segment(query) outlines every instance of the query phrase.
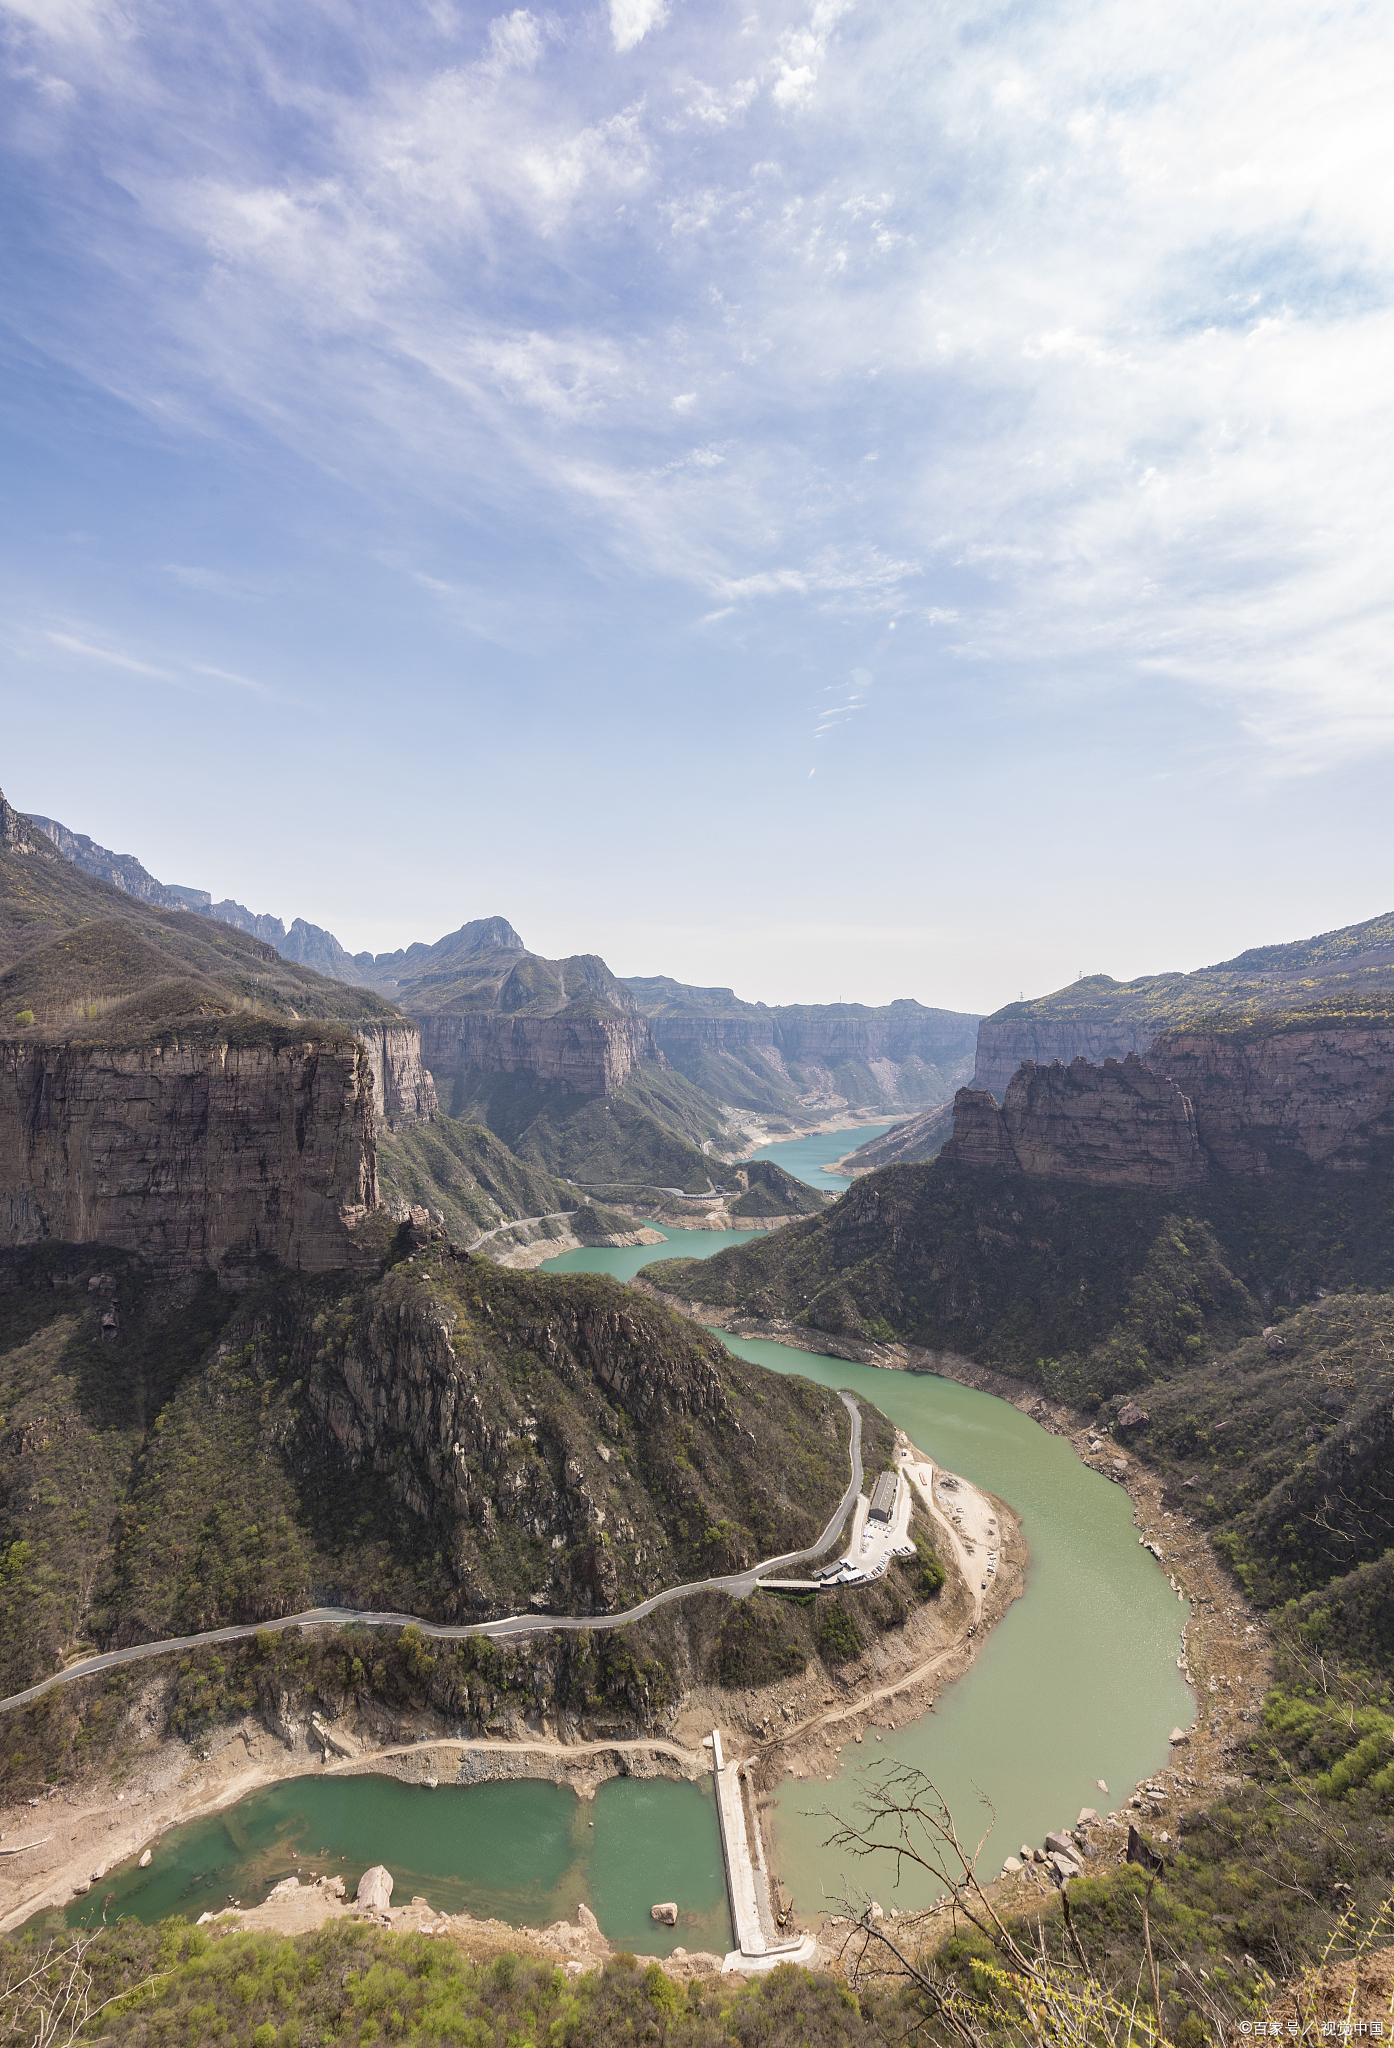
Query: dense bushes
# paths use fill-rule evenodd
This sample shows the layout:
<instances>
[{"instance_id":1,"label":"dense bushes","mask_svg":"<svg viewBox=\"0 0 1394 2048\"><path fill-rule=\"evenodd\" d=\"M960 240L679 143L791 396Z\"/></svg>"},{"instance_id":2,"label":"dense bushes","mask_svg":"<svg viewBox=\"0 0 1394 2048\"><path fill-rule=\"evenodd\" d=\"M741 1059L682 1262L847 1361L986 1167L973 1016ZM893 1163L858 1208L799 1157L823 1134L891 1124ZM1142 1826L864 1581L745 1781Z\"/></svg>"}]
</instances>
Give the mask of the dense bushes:
<instances>
[{"instance_id":1,"label":"dense bushes","mask_svg":"<svg viewBox=\"0 0 1394 2048\"><path fill-rule=\"evenodd\" d=\"M640 1971L632 1956L619 1956L575 1981L550 1963L504 1952L489 1962L473 1962L448 1938L392 1934L348 1920L298 1938L197 1929L175 1921L151 1929L126 1921L91 1938L78 1962L77 1991L102 2012L101 2039L112 2044L219 2042L262 2048L304 2048L317 2041L445 2043L481 2048L545 2041L555 2048L596 2048L602 2043L647 2041L668 2048L840 2048L899 2040L904 2022L883 2033L877 2007L895 2022L895 1995L854 1997L843 1982L786 1966L750 1986L715 1980L675 1983L657 1964ZM32 1939L0 1943L0 1999L42 1959L44 1944ZM74 1946L54 1944L49 1999L56 2007L63 1997L63 1953L73 1965Z\"/></svg>"}]
</instances>

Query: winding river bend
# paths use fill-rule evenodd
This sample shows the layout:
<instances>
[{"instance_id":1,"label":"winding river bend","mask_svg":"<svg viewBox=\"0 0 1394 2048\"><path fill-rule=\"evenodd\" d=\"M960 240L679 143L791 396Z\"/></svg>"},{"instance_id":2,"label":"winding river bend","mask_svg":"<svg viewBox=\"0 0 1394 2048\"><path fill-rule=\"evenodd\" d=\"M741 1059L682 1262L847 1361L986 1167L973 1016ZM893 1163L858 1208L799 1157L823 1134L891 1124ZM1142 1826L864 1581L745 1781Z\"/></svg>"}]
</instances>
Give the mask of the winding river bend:
<instances>
[{"instance_id":1,"label":"winding river bend","mask_svg":"<svg viewBox=\"0 0 1394 2048\"><path fill-rule=\"evenodd\" d=\"M1032 1557L1027 1591L990 1635L971 1671L943 1694L933 1714L847 1750L832 1782L785 1779L774 1815L775 1867L806 1916L836 1902L849 1879L884 1888L890 1877L845 1865L823 1846L832 1826L823 1809L849 1810L864 1766L890 1756L927 1770L974 1841L997 1813L984 1870L1101 1799L1099 1778L1118 1800L1166 1758L1168 1728L1192 1719L1192 1700L1175 1667L1185 1610L1136 1537L1126 1494L1080 1464L1069 1447L1004 1402L940 1378L882 1371L767 1343L725 1339L741 1356L869 1399L942 1464L1005 1498L1020 1512ZM381 1860L394 1872L398 1899L422 1892L436 1907L527 1924L573 1915L584 1898L613 1942L655 1953L729 1945L715 1806L705 1786L614 1780L590 1804L549 1783L502 1783L428 1791L380 1777L289 1781L251 1795L227 1812L169 1833L148 1870L118 1869L100 1890L107 1911L149 1920L261 1897L266 1883L304 1868L339 1870L352 1884L364 1866ZM666 1228L663 1245L573 1252L547 1263L547 1272L605 1271L625 1280L656 1258L711 1255L742 1235ZM764 1149L814 1186L846 1185L819 1169L844 1140L836 1134ZM677 1896L685 1910L676 1930L654 1927L647 1912L653 1898ZM98 1917L97 1889L65 1911L70 1923ZM926 1902L907 1880L900 1891L880 1891L887 1905Z\"/></svg>"}]
</instances>

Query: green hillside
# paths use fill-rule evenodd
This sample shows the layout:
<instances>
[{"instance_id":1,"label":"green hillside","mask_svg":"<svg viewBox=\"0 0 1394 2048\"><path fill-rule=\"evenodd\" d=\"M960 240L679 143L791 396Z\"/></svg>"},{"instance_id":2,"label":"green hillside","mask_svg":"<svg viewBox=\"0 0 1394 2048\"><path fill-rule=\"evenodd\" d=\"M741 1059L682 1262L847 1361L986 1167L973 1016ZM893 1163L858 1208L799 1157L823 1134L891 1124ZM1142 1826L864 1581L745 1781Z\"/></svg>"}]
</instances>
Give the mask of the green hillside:
<instances>
[{"instance_id":1,"label":"green hillside","mask_svg":"<svg viewBox=\"0 0 1394 2048\"><path fill-rule=\"evenodd\" d=\"M721 1164L702 1153L702 1142L721 1133L720 1111L682 1076L644 1062L609 1096L576 1094L557 1083L540 1082L525 1073L480 1077L466 1103L455 1105L457 1114L487 1124L522 1161L548 1174L601 1190L669 1186L691 1193L706 1193L714 1175L720 1185Z\"/></svg>"},{"instance_id":2,"label":"green hillside","mask_svg":"<svg viewBox=\"0 0 1394 2048\"><path fill-rule=\"evenodd\" d=\"M400 1246L377 1281L275 1279L252 1296L158 1284L134 1261L56 1244L4 1255L0 1313L0 1408L8 1433L0 1521L0 1695L29 1683L80 1642L108 1646L314 1606L330 1587L345 1604L472 1619L540 1603L566 1613L626 1604L667 1583L732 1569L810 1540L846 1486L847 1416L834 1394L739 1362L713 1339L596 1275L556 1279L506 1271L442 1247L407 1257ZM479 1405L444 1422L456 1379L479 1392ZM99 1319L114 1307L119 1334L102 1338Z\"/></svg>"}]
</instances>

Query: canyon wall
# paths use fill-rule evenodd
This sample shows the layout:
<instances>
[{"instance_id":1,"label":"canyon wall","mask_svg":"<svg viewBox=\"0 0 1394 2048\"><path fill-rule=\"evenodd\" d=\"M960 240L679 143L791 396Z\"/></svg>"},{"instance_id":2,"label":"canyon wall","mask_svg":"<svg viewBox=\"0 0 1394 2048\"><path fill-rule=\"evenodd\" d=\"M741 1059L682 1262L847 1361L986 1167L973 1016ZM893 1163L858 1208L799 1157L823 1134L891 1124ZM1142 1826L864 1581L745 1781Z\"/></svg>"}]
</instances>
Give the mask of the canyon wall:
<instances>
[{"instance_id":1,"label":"canyon wall","mask_svg":"<svg viewBox=\"0 0 1394 2048\"><path fill-rule=\"evenodd\" d=\"M423 1061L433 1074L475 1077L525 1073L537 1081L559 1083L573 1093L595 1095L614 1093L641 1061L661 1059L647 1020L633 1016L560 1013L546 1017L511 1016L483 1010L453 1014L423 1014L418 1017Z\"/></svg>"},{"instance_id":2,"label":"canyon wall","mask_svg":"<svg viewBox=\"0 0 1394 2048\"><path fill-rule=\"evenodd\" d=\"M987 1089L962 1089L955 1099L953 1135L939 1156L950 1165L999 1169L1102 1186L1181 1189L1216 1171L1250 1181L1294 1164L1358 1173L1394 1157L1394 1027L1315 1025L1309 1028L1227 1033L1173 1032L1158 1036L1144 1059L1056 1062L1047 1067L1027 1061L1009 1079L1001 1108Z\"/></svg>"},{"instance_id":3,"label":"canyon wall","mask_svg":"<svg viewBox=\"0 0 1394 2048\"><path fill-rule=\"evenodd\" d=\"M1002 1103L1012 1077L1025 1061L1045 1068L1057 1061L1067 1065L1082 1057L1094 1065L1148 1051L1158 1026L1146 1017L1095 1015L1082 1011L1058 1016L986 1016L978 1023L972 1088L989 1092Z\"/></svg>"},{"instance_id":4,"label":"canyon wall","mask_svg":"<svg viewBox=\"0 0 1394 2048\"><path fill-rule=\"evenodd\" d=\"M1394 1137L1394 1029L1373 1027L1345 1029L1322 1027L1237 1036L1187 1032L1161 1034L1147 1055L1147 1066L1175 1081L1193 1104L1200 1141L1211 1159L1223 1170L1251 1179L1296 1160L1339 1170L1367 1170Z\"/></svg>"},{"instance_id":5,"label":"canyon wall","mask_svg":"<svg viewBox=\"0 0 1394 2048\"><path fill-rule=\"evenodd\" d=\"M366 1052L372 1078L376 1112L393 1129L426 1121L436 1114L439 1106L433 1078L423 1062L420 1031L414 1023L367 1020L351 1026Z\"/></svg>"},{"instance_id":6,"label":"canyon wall","mask_svg":"<svg viewBox=\"0 0 1394 2048\"><path fill-rule=\"evenodd\" d=\"M1098 1068L1083 1060L1043 1067L1027 1062L1011 1077L1001 1109L988 1090L962 1089L955 1098L953 1135L938 1154L944 1164L1020 1172L1037 1178L1078 1180L1094 1185L1169 1190L1196 1184L1205 1176L1206 1164L1191 1103L1174 1081L1143 1064L1134 1054L1122 1062L1110 1059Z\"/></svg>"},{"instance_id":7,"label":"canyon wall","mask_svg":"<svg viewBox=\"0 0 1394 2048\"><path fill-rule=\"evenodd\" d=\"M357 1263L351 1226L378 1203L372 1062L368 1050L344 1033L289 1042L282 1032L261 1042L233 1044L203 1034L130 1048L89 1045L0 1044L0 1242L16 1246L50 1237L120 1247L165 1268L209 1267L233 1283L267 1257L304 1271L328 1271Z\"/></svg>"}]
</instances>

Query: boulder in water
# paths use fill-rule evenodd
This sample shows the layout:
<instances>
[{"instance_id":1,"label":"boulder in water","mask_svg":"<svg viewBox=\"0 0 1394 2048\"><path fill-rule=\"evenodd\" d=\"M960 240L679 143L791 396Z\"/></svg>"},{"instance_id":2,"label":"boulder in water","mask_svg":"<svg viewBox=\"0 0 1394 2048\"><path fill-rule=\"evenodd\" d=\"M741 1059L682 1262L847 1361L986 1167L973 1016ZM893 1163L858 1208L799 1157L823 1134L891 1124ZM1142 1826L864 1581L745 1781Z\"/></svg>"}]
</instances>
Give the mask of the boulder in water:
<instances>
[{"instance_id":1,"label":"boulder in water","mask_svg":"<svg viewBox=\"0 0 1394 2048\"><path fill-rule=\"evenodd\" d=\"M675 1902L654 1903L650 1908L652 1921L661 1925L676 1926L678 1917L678 1908Z\"/></svg>"}]
</instances>

